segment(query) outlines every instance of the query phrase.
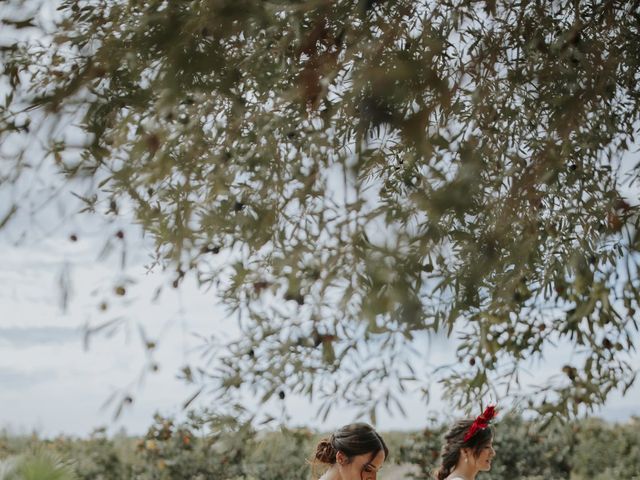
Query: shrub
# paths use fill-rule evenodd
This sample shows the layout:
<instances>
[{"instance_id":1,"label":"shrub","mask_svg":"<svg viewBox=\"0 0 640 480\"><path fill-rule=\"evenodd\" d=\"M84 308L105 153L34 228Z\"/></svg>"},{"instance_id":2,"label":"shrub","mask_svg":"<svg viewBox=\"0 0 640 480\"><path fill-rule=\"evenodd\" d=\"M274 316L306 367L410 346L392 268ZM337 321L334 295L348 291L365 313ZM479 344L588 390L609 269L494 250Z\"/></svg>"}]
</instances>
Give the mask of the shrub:
<instances>
[{"instance_id":1,"label":"shrub","mask_svg":"<svg viewBox=\"0 0 640 480\"><path fill-rule=\"evenodd\" d=\"M72 467L58 455L50 451L39 449L39 450L25 454L15 458L5 460L1 480L76 480L77 478Z\"/></svg>"}]
</instances>

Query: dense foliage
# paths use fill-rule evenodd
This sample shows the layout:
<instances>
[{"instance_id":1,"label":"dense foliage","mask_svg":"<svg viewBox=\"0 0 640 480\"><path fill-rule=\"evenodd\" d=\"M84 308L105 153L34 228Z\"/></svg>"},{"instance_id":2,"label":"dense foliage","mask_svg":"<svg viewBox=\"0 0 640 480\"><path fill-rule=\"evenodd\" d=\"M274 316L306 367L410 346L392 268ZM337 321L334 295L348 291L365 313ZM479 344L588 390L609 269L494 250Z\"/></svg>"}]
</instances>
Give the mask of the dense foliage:
<instances>
[{"instance_id":1,"label":"dense foliage","mask_svg":"<svg viewBox=\"0 0 640 480\"><path fill-rule=\"evenodd\" d=\"M140 480L195 480L213 478L223 480L309 480L311 471L307 458L311 457L320 434L304 429L284 429L277 431L256 431L245 423L228 418L205 415L191 417L189 421L177 425L170 419L158 417L143 438L121 436L109 438L99 431L87 440L64 438L46 440L0 436L0 471L7 459L34 449L49 452L51 458L64 457L81 480L120 480L124 478L136 478ZM554 423L541 430L540 424L512 416L497 422L495 443L497 455L490 473L478 477L489 480L511 480L515 478L533 480L604 480L614 478L629 480L640 480L640 431L637 418L626 424L614 425L595 419L583 420L565 424ZM418 433L387 433L383 435L390 447L391 457L383 469L380 480L428 479L438 460L443 426L436 425Z\"/></svg>"},{"instance_id":2,"label":"dense foliage","mask_svg":"<svg viewBox=\"0 0 640 480\"><path fill-rule=\"evenodd\" d=\"M0 464L0 480L77 480L77 477L72 466L69 461L54 453L41 448L32 452L23 454L13 458L3 460Z\"/></svg>"},{"instance_id":3,"label":"dense foliage","mask_svg":"<svg viewBox=\"0 0 640 480\"><path fill-rule=\"evenodd\" d=\"M588 419L564 424L554 423L543 428L536 422L528 422L518 417L510 416L498 423L494 444L497 454L490 474L482 477L504 480L517 478L535 480L547 479L602 480L616 478L633 480L640 478L640 434L638 417L624 425L611 425L597 419ZM413 478L428 480L432 470L436 467L444 429L439 426L412 437L414 441L402 447L401 460L419 466Z\"/></svg>"},{"instance_id":4,"label":"dense foliage","mask_svg":"<svg viewBox=\"0 0 640 480\"><path fill-rule=\"evenodd\" d=\"M637 374L628 356L637 344L639 298L637 204L624 195L638 190L638 157L622 157L634 143L640 111L640 5L630 1L415 1L95 0L61 0L53 25L39 17L35 0L2 1L2 88L7 94L0 109L0 141L16 147L2 150L1 188L8 188L44 162L75 185L88 211L113 217L132 207L135 219L156 242L156 263L175 272L175 287L189 274L216 288L224 304L239 317L245 334L216 355L222 362L192 372L187 379L209 389L233 393L244 384L260 399L294 392L326 400L326 410L336 401L393 406L408 382L416 380L408 347L418 331L459 337L458 363L434 375L462 407L494 390L500 396L517 395L521 361L542 356L546 346L567 342L578 350L570 363L558 366L558 375L528 395L531 409L564 415L604 402L613 389L626 390ZM21 205L2 205L0 225L8 224ZM32 151L39 141L47 151ZM113 295L127 294L121 285Z\"/></svg>"}]
</instances>

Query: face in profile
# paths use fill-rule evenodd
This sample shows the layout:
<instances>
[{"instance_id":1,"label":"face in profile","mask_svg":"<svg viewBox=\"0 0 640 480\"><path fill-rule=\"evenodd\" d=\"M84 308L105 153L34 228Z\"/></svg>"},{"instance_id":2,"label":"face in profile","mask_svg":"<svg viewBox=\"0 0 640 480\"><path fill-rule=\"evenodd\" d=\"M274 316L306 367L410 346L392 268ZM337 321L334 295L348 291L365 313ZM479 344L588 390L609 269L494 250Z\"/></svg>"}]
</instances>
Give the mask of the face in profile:
<instances>
[{"instance_id":1,"label":"face in profile","mask_svg":"<svg viewBox=\"0 0 640 480\"><path fill-rule=\"evenodd\" d=\"M470 457L474 459L476 468L480 471L489 471L491 468L491 463L493 458L496 454L491 441L479 451L476 456Z\"/></svg>"},{"instance_id":2,"label":"face in profile","mask_svg":"<svg viewBox=\"0 0 640 480\"><path fill-rule=\"evenodd\" d=\"M370 453L355 456L349 459L341 452L338 452L337 459L339 473L342 480L376 480L377 475L385 460L385 453L381 449L373 458Z\"/></svg>"}]
</instances>

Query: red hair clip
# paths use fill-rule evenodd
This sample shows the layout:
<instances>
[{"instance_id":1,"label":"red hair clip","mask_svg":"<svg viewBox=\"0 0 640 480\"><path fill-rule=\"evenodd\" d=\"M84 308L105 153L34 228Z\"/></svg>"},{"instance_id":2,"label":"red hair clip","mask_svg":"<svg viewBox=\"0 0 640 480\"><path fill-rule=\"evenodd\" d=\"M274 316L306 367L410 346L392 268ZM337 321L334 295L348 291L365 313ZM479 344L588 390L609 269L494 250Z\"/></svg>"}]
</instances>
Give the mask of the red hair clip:
<instances>
[{"instance_id":1,"label":"red hair clip","mask_svg":"<svg viewBox=\"0 0 640 480\"><path fill-rule=\"evenodd\" d=\"M487 428L489 426L489 422L496 416L495 405L489 405L481 415L477 417L465 435L463 441L465 442L472 438L477 431Z\"/></svg>"}]
</instances>

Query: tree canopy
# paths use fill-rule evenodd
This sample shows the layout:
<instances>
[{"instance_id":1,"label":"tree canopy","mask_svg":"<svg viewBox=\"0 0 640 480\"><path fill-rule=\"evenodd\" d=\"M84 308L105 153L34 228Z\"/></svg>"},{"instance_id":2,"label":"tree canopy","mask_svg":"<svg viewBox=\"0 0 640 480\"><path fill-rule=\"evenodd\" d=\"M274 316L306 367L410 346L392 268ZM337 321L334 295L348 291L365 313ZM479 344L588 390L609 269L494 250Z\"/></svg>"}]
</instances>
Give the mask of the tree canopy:
<instances>
[{"instance_id":1,"label":"tree canopy","mask_svg":"<svg viewBox=\"0 0 640 480\"><path fill-rule=\"evenodd\" d=\"M0 110L0 140L6 145L20 137L41 139L48 147L43 157L71 182L89 179L91 187L82 193L89 211L116 217L123 204L132 207L136 220L155 241L157 263L175 272L176 287L186 275L195 275L203 287L212 286L243 327L244 336L225 345L216 363L184 375L188 380L225 394L247 387L263 399L292 392L326 400L324 411L341 398L368 407L393 404L417 375L408 359L416 335L440 333L458 339L457 364L433 373L460 407L489 395L516 396L521 364L566 341L576 348L575 362L557 366L559 375L527 395L529 409L566 416L602 404L614 389L627 390L638 372L631 359L637 344L640 285L638 274L638 159L632 155L640 110L640 1L557 1L195 0L61 0L53 26L43 21L29 1L9 0L2 9L2 81L6 96ZM3 153L1 187L15 181L38 162L25 148ZM2 205L3 226L20 205Z\"/></svg>"}]
</instances>

